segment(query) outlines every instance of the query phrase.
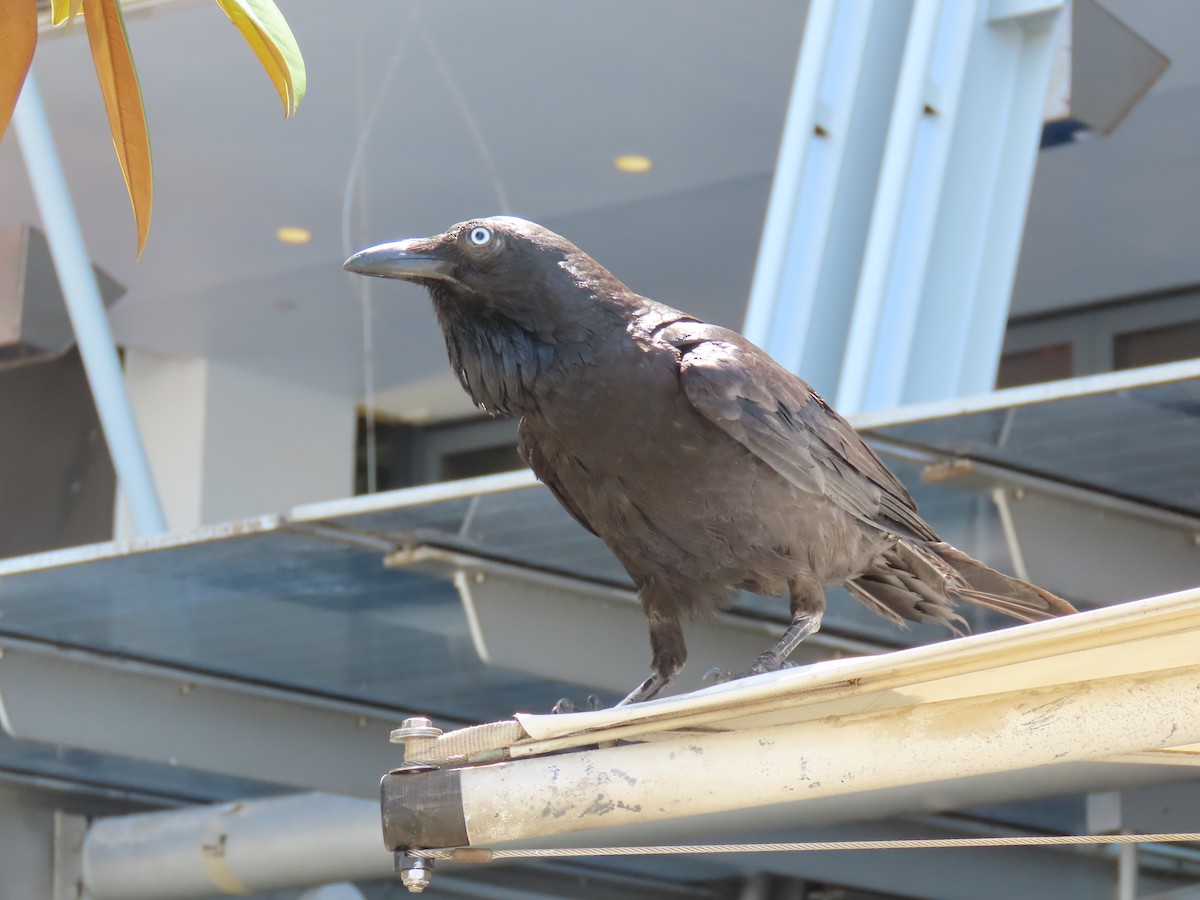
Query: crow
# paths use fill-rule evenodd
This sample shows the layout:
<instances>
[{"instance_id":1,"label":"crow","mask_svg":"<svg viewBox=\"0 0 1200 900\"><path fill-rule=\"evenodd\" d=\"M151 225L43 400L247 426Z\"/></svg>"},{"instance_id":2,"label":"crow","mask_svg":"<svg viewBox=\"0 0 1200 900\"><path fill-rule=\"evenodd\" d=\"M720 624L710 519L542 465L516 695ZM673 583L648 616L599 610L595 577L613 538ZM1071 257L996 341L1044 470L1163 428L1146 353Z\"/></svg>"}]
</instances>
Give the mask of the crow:
<instances>
[{"instance_id":1,"label":"crow","mask_svg":"<svg viewBox=\"0 0 1200 900\"><path fill-rule=\"evenodd\" d=\"M778 670L801 641L819 629L826 605L825 588L840 584L870 609L896 623L937 622L960 634L966 622L954 610L959 599L1030 622L1076 611L1069 603L1040 588L1002 574L944 542L920 516L908 491L848 423L809 386L744 337L637 294L569 240L533 222L504 216L466 220L437 235L381 244L356 253L343 266L353 273L406 280L428 289L456 377L478 407L493 415L519 417L519 452L568 512L607 544L635 583L649 626L652 672L621 703L649 700L669 684L687 659L680 621L722 609L738 589L790 598L791 623L777 643L756 658L748 674Z\"/></svg>"}]
</instances>

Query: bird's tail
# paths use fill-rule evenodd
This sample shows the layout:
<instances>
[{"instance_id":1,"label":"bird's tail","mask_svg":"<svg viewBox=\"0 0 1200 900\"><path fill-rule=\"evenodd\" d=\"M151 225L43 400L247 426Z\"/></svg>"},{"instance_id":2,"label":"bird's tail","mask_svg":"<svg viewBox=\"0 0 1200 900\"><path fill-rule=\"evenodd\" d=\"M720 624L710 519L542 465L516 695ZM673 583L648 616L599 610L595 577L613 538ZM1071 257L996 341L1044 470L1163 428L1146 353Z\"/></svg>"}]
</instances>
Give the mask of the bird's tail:
<instances>
[{"instance_id":1,"label":"bird's tail","mask_svg":"<svg viewBox=\"0 0 1200 900\"><path fill-rule=\"evenodd\" d=\"M901 625L906 621L941 623L960 635L966 628L966 621L955 612L955 601L960 599L1029 622L1065 615L1077 611L1070 603L1039 587L997 571L944 542L921 544L900 540L889 549L880 554L863 574L844 583L847 590L875 612Z\"/></svg>"}]
</instances>

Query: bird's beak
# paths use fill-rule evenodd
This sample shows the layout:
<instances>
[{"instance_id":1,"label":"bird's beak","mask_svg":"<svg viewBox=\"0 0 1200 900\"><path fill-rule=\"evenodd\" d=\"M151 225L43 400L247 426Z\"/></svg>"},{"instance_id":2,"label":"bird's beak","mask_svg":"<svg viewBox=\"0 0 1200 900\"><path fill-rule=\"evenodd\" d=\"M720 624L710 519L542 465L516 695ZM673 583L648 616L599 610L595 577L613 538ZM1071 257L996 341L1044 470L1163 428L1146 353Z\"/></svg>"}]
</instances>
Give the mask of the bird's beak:
<instances>
[{"instance_id":1,"label":"bird's beak","mask_svg":"<svg viewBox=\"0 0 1200 900\"><path fill-rule=\"evenodd\" d=\"M360 251L349 258L343 265L344 270L365 275L414 281L441 280L453 280L451 263L437 253L437 244L431 239L411 239L381 244Z\"/></svg>"}]
</instances>

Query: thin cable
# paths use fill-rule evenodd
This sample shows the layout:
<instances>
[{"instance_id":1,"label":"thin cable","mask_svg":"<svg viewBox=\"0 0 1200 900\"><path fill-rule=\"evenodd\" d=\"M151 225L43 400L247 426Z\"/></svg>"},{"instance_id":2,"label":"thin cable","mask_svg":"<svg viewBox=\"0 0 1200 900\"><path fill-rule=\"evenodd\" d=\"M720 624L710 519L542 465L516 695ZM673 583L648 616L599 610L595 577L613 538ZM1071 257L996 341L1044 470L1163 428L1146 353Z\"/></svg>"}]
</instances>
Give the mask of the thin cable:
<instances>
[{"instance_id":1,"label":"thin cable","mask_svg":"<svg viewBox=\"0 0 1200 900\"><path fill-rule=\"evenodd\" d=\"M440 859L464 862L483 862L506 859L605 856L828 851L865 850L930 849L994 847L1200 842L1200 833L1162 833L1158 834L1055 835L1033 835L932 839L812 842L788 842L744 844L640 846L577 848L539 848L491 850L486 848L412 849L404 852L410 857L435 860Z\"/></svg>"},{"instance_id":2,"label":"thin cable","mask_svg":"<svg viewBox=\"0 0 1200 900\"><path fill-rule=\"evenodd\" d=\"M358 193L358 225L361 232L366 235L369 211L365 169L365 152L392 82L406 51L418 19L419 4L414 3L410 7L401 35L365 118L360 107L359 116L362 125L348 169L343 191L341 215L341 234L343 255L348 258L354 250L350 226L354 197ZM355 277L350 281L359 298L362 311L362 330L364 397L363 409L366 447L366 490L369 495L378 491L378 472L373 324L372 279ZM366 96L363 69L364 53L360 49L357 57L358 97Z\"/></svg>"},{"instance_id":3,"label":"thin cable","mask_svg":"<svg viewBox=\"0 0 1200 900\"><path fill-rule=\"evenodd\" d=\"M480 128L453 75L431 34L424 26L418 23L418 29L435 64L447 88L479 154L492 187L495 192L500 212L505 215L512 214L511 206L494 158Z\"/></svg>"}]
</instances>

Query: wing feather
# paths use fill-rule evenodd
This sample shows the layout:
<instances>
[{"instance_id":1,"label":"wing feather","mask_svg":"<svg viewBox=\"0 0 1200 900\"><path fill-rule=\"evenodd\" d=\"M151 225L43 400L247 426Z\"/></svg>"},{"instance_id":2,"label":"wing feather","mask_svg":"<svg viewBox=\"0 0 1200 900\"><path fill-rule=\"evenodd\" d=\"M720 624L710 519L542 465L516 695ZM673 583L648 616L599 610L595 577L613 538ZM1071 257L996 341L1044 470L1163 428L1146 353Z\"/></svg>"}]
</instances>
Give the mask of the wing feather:
<instances>
[{"instance_id":1,"label":"wing feather","mask_svg":"<svg viewBox=\"0 0 1200 900\"><path fill-rule=\"evenodd\" d=\"M680 379L686 396L696 409L799 489L832 499L862 521L886 532L925 541L938 540L933 530L918 515L911 495L851 426L805 383L739 334L720 327L693 321L678 321L659 332L657 338L674 346L680 355Z\"/></svg>"}]
</instances>

